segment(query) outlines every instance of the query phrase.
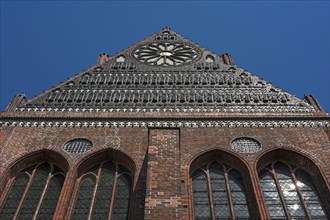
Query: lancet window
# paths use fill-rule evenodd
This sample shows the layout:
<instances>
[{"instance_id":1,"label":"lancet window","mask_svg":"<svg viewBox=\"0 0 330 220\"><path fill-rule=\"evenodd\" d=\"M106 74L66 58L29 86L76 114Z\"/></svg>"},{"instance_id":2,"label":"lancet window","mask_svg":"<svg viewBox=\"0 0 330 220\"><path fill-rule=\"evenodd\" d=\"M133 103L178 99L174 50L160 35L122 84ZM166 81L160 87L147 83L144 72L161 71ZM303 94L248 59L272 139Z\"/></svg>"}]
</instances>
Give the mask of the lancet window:
<instances>
[{"instance_id":1,"label":"lancet window","mask_svg":"<svg viewBox=\"0 0 330 220\"><path fill-rule=\"evenodd\" d=\"M264 194L265 202L267 206L269 215L271 219L328 219L326 216L313 181L310 175L300 168L292 165L279 162L274 162L263 169L259 174L260 183Z\"/></svg>"},{"instance_id":2,"label":"lancet window","mask_svg":"<svg viewBox=\"0 0 330 220\"><path fill-rule=\"evenodd\" d=\"M5 198L0 210L0 219L52 219L54 214L64 181L64 174L62 170L53 164L47 163L41 163L43 164L38 164L26 169L19 173L8 182L7 187L9 189L5 196Z\"/></svg>"},{"instance_id":3,"label":"lancet window","mask_svg":"<svg viewBox=\"0 0 330 220\"><path fill-rule=\"evenodd\" d=\"M77 189L75 203L73 212L71 216L71 220L94 219L117 219L123 220L128 219L131 190L131 175L129 171L120 165L119 165L109 161L105 162L102 162L86 172L80 177L77 183Z\"/></svg>"},{"instance_id":4,"label":"lancet window","mask_svg":"<svg viewBox=\"0 0 330 220\"><path fill-rule=\"evenodd\" d=\"M216 162L212 162L195 170L192 175L192 183L194 207L194 215L196 220L203 220L208 219L212 220L225 219L250 219L249 206L248 208L246 193L243 178L240 172L230 166Z\"/></svg>"}]
</instances>

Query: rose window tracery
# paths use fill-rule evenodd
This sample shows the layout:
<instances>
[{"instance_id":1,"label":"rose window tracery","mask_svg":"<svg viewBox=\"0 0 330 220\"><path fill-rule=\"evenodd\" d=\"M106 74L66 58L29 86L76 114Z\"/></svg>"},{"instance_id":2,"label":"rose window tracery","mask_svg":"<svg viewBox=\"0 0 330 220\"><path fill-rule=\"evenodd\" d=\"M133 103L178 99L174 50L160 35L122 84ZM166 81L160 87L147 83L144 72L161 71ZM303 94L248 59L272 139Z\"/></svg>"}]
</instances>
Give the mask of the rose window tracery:
<instances>
[{"instance_id":1,"label":"rose window tracery","mask_svg":"<svg viewBox=\"0 0 330 220\"><path fill-rule=\"evenodd\" d=\"M197 59L199 54L197 50L190 45L178 43L173 43L163 42L161 43L153 43L145 45L140 47L134 51L133 56L138 60L143 63L155 66L164 66L162 67L171 66L178 66L186 64L192 62Z\"/></svg>"}]
</instances>

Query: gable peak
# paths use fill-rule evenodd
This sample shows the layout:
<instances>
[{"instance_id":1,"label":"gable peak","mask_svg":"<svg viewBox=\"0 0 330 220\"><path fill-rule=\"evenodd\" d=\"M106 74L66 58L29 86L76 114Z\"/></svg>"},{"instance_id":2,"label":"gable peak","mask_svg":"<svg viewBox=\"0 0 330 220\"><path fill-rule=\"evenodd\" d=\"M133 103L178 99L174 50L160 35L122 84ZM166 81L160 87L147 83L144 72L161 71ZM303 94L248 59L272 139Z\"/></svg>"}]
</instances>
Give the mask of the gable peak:
<instances>
[{"instance_id":1,"label":"gable peak","mask_svg":"<svg viewBox=\"0 0 330 220\"><path fill-rule=\"evenodd\" d=\"M171 30L168 26L118 53L111 56L105 53L100 54L98 63L94 66L27 102L21 103L17 109L21 111L28 109L57 109L81 111L88 109L100 111L133 111L205 112L314 112L315 108L310 104L299 99L277 88L258 77L234 65L230 54L226 53L219 56Z\"/></svg>"},{"instance_id":2,"label":"gable peak","mask_svg":"<svg viewBox=\"0 0 330 220\"><path fill-rule=\"evenodd\" d=\"M162 31L169 30L167 31L171 31L171 28L167 26L166 26L162 28Z\"/></svg>"}]
</instances>

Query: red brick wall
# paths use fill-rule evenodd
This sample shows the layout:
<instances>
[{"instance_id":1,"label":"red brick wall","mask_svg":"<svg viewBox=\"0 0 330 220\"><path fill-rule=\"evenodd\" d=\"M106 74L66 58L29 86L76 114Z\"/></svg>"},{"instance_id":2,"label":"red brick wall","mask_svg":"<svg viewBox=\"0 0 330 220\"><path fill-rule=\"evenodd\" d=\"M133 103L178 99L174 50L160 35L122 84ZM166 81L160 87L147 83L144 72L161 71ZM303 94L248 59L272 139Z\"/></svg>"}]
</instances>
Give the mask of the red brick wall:
<instances>
[{"instance_id":1,"label":"red brick wall","mask_svg":"<svg viewBox=\"0 0 330 220\"><path fill-rule=\"evenodd\" d=\"M180 138L178 129L150 129L149 134L148 160L147 179L145 205L145 219L161 219L166 217L166 219L181 219L181 213L182 207L180 187L181 182L180 177Z\"/></svg>"},{"instance_id":2,"label":"red brick wall","mask_svg":"<svg viewBox=\"0 0 330 220\"><path fill-rule=\"evenodd\" d=\"M61 127L15 127L1 127L0 132L0 167L1 193L4 188L10 176L19 170L38 160L47 160L52 161L62 167L68 166L68 171L56 215L59 219L63 219L72 207L72 192L77 176L77 171L91 165L93 161L97 162L98 152L103 151L109 151L113 160L118 160L125 166L133 166L134 173L133 196L133 202L131 208L131 219L192 219L193 211L192 194L190 184L191 165L202 163L208 160L222 160L234 167L239 167L245 178L250 198L252 215L254 219L267 218L267 214L258 182L258 168L268 161L282 159L300 166L312 172L318 183L318 189L322 192L323 200L330 205L329 197L330 171L330 145L328 137L329 132L324 132L323 128L314 127L310 128L296 127L285 128L245 127L160 129L136 128L110 128L88 127L77 128ZM231 141L238 137L249 137L257 139L262 144L262 149L254 154L246 154L235 152L230 145ZM84 154L74 156L62 150L63 143L75 138L87 138L93 142L93 148ZM124 154L131 160L133 165L129 165L119 154ZM87 158L91 158L92 162L84 163ZM39 152L37 157L31 157L35 152ZM212 150L217 153L203 154Z\"/></svg>"}]
</instances>

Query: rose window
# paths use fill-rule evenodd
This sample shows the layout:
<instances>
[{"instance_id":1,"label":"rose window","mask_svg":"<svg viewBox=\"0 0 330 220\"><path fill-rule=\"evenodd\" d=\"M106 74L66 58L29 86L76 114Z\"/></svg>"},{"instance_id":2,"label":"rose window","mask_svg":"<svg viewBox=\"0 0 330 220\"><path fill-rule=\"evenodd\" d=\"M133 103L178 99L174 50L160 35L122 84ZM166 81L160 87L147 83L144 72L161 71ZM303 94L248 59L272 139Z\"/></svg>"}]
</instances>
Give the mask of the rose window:
<instances>
[{"instance_id":1,"label":"rose window","mask_svg":"<svg viewBox=\"0 0 330 220\"><path fill-rule=\"evenodd\" d=\"M164 42L162 43L153 43L145 45L140 47L134 51L133 56L138 60L143 63L156 66L178 66L186 64L191 62L197 59L198 55L197 49L196 49L189 45L177 43L170 43Z\"/></svg>"}]
</instances>

